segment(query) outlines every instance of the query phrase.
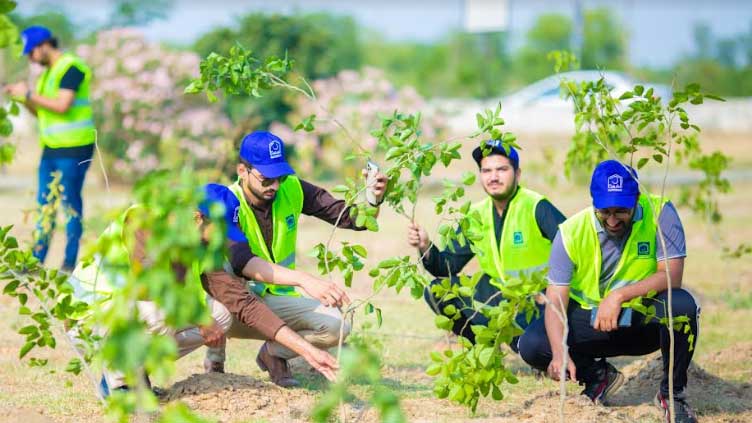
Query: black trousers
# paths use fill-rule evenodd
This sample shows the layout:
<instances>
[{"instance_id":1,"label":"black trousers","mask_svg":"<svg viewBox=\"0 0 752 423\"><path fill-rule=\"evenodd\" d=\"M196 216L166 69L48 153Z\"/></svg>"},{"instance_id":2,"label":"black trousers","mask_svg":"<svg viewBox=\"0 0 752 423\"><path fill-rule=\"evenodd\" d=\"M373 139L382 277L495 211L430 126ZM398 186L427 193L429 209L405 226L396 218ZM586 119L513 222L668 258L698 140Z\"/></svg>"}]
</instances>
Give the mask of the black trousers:
<instances>
[{"instance_id":1,"label":"black trousers","mask_svg":"<svg viewBox=\"0 0 752 423\"><path fill-rule=\"evenodd\" d=\"M471 325L477 325L488 326L488 319L481 313L471 309L463 309L466 307L472 307L472 300L466 297L444 300L437 298L430 291L430 287L440 283L441 277L432 281L430 286L426 288L424 292L424 299L435 314L442 314L445 307L450 304L455 306L457 310L460 310L461 317L453 322L452 332L456 334L464 337L474 344L475 342L475 335L471 329ZM483 275L476 286L473 300L484 303L491 297L499 292L497 288L490 284L490 277L487 275ZM532 322L527 323L524 313L516 316L516 323L523 329L527 328ZM488 305L495 306L504 300L503 295L498 295L488 302ZM516 352L518 352L517 345L519 337L515 337L509 346ZM543 314L543 306L539 306L539 314L533 317L533 321L538 320L542 320ZM452 285L459 285L459 278L453 275L450 279Z\"/></svg>"},{"instance_id":2,"label":"black trousers","mask_svg":"<svg viewBox=\"0 0 752 423\"><path fill-rule=\"evenodd\" d=\"M661 349L663 361L663 377L660 388L663 395L668 395L669 332L667 327L655 320L645 324L645 315L633 311L631 327L621 328L611 332L597 331L590 326L590 310L583 310L576 301L570 301L567 312L569 327L568 343L570 355L576 367L577 380L585 384L597 381L597 359L618 356L642 356ZM674 331L675 344L674 355L674 394L680 394L687 385L687 371L694 352L689 350L689 335L694 334L697 343L699 307L690 293L682 289L673 289L672 293L673 316L689 316L690 333ZM518 344L521 357L530 365L542 371L546 370L552 358L552 354L543 318L532 323L521 337ZM666 317L667 291L653 297L662 304L651 300L645 300L646 305L655 305L657 318Z\"/></svg>"}]
</instances>

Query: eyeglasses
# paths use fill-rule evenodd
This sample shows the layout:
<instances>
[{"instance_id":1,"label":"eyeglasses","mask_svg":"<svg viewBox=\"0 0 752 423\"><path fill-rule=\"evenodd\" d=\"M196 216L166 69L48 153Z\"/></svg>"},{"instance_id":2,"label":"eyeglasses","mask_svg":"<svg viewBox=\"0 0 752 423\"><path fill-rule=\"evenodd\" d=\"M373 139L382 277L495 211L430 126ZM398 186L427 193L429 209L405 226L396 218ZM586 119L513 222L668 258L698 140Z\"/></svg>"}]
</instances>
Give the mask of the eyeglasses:
<instances>
[{"instance_id":1,"label":"eyeglasses","mask_svg":"<svg viewBox=\"0 0 752 423\"><path fill-rule=\"evenodd\" d=\"M610 211L607 209L596 209L595 212L600 219L605 220L612 216L618 219L623 219L621 220L628 219L632 214L634 209L626 209L623 208Z\"/></svg>"},{"instance_id":2,"label":"eyeglasses","mask_svg":"<svg viewBox=\"0 0 752 423\"><path fill-rule=\"evenodd\" d=\"M254 176L260 183L263 187L268 187L272 185L278 181L280 184L286 181L288 175L284 175L279 177L273 178L266 178L262 176L260 177L258 176L249 169L248 168L248 173Z\"/></svg>"}]
</instances>

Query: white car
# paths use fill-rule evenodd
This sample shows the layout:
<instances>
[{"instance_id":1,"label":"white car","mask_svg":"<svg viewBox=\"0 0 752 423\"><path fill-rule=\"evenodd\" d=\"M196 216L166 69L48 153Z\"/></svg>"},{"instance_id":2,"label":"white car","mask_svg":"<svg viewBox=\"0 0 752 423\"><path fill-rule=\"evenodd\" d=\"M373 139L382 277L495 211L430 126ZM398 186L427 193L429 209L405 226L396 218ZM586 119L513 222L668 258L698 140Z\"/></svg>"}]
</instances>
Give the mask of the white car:
<instances>
[{"instance_id":1,"label":"white car","mask_svg":"<svg viewBox=\"0 0 752 423\"><path fill-rule=\"evenodd\" d=\"M653 88L654 95L660 97L664 103L669 101L672 92L669 87L664 85L643 83L635 81L623 73L608 71L573 71L550 76L523 88L516 92L501 99L502 109L502 116L510 127L520 131L539 132L558 132L562 129L572 130L573 126L574 112L574 105L571 99L567 100L560 92L560 84L563 79L579 82L586 81L597 81L603 76L614 98L619 98L624 92L633 90L635 85L643 85L646 89Z\"/></svg>"},{"instance_id":2,"label":"white car","mask_svg":"<svg viewBox=\"0 0 752 423\"><path fill-rule=\"evenodd\" d=\"M474 130L476 112L489 108L493 110L500 101L502 105L501 117L506 121L504 130L533 133L533 132L571 133L574 128L574 106L572 100L567 100L560 94L560 83L562 79L577 81L596 81L603 76L612 90L612 94L616 99L625 92L633 89L635 85L643 85L646 90L653 87L655 95L660 97L664 103L670 99L671 91L667 85L639 83L622 73L609 71L573 71L550 76L527 86L501 99L479 100L439 100L439 108L450 116L449 125L455 130L465 132Z\"/></svg>"}]
</instances>

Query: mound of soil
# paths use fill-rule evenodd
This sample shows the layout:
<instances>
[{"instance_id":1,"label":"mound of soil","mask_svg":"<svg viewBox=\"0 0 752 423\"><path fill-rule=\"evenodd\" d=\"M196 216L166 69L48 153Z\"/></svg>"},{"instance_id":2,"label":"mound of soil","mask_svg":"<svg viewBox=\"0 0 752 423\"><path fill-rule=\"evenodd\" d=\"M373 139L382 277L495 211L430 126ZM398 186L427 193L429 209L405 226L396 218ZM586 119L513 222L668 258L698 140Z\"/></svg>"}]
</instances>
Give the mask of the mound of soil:
<instances>
[{"instance_id":1,"label":"mound of soil","mask_svg":"<svg viewBox=\"0 0 752 423\"><path fill-rule=\"evenodd\" d=\"M307 421L307 417L315 402L315 393L302 389L285 390L269 382L260 381L247 376L231 374L198 374L178 382L168 389L165 401L180 400L200 414L224 422L246 421L253 419L260 419L276 422L288 422Z\"/></svg>"}]
</instances>

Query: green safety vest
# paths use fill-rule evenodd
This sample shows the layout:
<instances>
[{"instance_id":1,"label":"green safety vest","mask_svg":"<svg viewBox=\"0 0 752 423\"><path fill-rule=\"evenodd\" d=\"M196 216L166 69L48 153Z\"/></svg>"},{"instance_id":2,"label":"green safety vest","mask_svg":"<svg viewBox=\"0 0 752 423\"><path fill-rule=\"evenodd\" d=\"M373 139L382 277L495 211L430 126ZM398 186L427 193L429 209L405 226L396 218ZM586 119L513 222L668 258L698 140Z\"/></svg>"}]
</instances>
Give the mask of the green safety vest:
<instances>
[{"instance_id":1,"label":"green safety vest","mask_svg":"<svg viewBox=\"0 0 752 423\"><path fill-rule=\"evenodd\" d=\"M542 269L547 265L551 247L551 241L544 237L539 228L535 216L536 205L545 198L543 195L520 186L517 193L508 204L500 241L497 244L494 222L494 204L490 196L472 206L471 211L477 211L480 215L480 223L473 224L473 231L483 236L482 240L473 242L481 269L492 278L491 283L498 286L498 280L507 277L516 277L523 273L527 273Z\"/></svg>"},{"instance_id":2,"label":"green safety vest","mask_svg":"<svg viewBox=\"0 0 752 423\"><path fill-rule=\"evenodd\" d=\"M269 252L261 231L254 214L246 200L241 187L237 182L229 187L238 199L240 204L239 219L242 230L246 236L251 250L254 254L268 261L291 269L295 269L297 231L298 219L302 211L303 203L303 193L301 184L298 178L291 175L281 184L272 205L272 212L273 232L272 249L273 257ZM300 296L294 287L254 282L253 291L262 296L268 293L273 295Z\"/></svg>"},{"instance_id":3,"label":"green safety vest","mask_svg":"<svg viewBox=\"0 0 752 423\"><path fill-rule=\"evenodd\" d=\"M57 98L62 78L68 69L74 65L83 72L84 78L75 94L75 98L69 109L64 113L57 113L38 106L37 110L41 145L53 148L75 147L87 145L94 143L96 138L96 130L94 125L92 108L89 100L90 82L92 74L88 66L80 59L68 53L63 53L53 65L42 73L37 81L36 93L47 98Z\"/></svg>"},{"instance_id":4,"label":"green safety vest","mask_svg":"<svg viewBox=\"0 0 752 423\"><path fill-rule=\"evenodd\" d=\"M560 225L560 232L565 250L574 264L574 271L569 287L570 297L578 302L583 308L588 309L598 305L602 299L611 291L642 280L656 272L657 267L656 252L657 216L654 211L659 213L662 207L668 200L661 202L660 197L642 194L638 200L642 210L642 218L634 222L617 267L604 292L600 292L600 280L602 261L601 250L596 227L596 217L592 206L581 211Z\"/></svg>"}]
</instances>

